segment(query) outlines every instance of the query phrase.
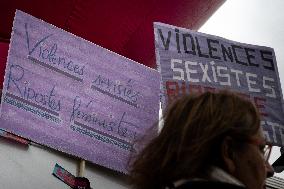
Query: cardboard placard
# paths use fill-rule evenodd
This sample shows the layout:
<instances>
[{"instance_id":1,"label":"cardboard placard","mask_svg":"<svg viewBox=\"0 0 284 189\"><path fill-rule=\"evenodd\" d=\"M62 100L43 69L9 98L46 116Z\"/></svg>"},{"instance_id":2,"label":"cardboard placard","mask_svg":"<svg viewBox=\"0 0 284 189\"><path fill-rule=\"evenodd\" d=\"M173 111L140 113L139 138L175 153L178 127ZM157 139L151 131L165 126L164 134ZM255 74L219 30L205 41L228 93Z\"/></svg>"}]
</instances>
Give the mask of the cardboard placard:
<instances>
[{"instance_id":1,"label":"cardboard placard","mask_svg":"<svg viewBox=\"0 0 284 189\"><path fill-rule=\"evenodd\" d=\"M112 169L122 172L127 173L126 165L130 154L139 150L139 146L133 146L132 142L146 131L158 119L159 105L159 76L158 72L101 47L20 11L16 11L5 75L1 107L1 128L36 142Z\"/></svg>"},{"instance_id":2,"label":"cardboard placard","mask_svg":"<svg viewBox=\"0 0 284 189\"><path fill-rule=\"evenodd\" d=\"M157 64L160 72L162 81L161 88L163 92L162 99L162 108L164 109L169 102L178 96L194 92L215 91L221 89L229 89L237 92L254 102L262 117L261 125L263 126L267 140L276 145L284 146L284 117L283 98L277 66L274 50L272 48L241 43L229 40L219 37L201 33L182 28L161 23L154 23L155 37L155 47Z\"/></svg>"}]
</instances>

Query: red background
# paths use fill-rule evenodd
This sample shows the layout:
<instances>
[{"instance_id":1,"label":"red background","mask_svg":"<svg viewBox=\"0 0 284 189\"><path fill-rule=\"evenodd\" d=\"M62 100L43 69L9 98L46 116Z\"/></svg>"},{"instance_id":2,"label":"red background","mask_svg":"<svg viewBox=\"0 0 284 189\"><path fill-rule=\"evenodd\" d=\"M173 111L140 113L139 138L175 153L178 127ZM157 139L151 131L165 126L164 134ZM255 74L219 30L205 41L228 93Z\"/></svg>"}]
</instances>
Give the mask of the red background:
<instances>
[{"instance_id":1,"label":"red background","mask_svg":"<svg viewBox=\"0 0 284 189\"><path fill-rule=\"evenodd\" d=\"M157 21L169 24L196 30L221 6L224 0L131 0L51 0L47 1L33 0L2 0L0 3L0 89L2 88L9 42L15 10L18 9L23 11L54 25L124 56L155 69L156 65L155 62L154 39L153 22Z\"/></svg>"}]
</instances>

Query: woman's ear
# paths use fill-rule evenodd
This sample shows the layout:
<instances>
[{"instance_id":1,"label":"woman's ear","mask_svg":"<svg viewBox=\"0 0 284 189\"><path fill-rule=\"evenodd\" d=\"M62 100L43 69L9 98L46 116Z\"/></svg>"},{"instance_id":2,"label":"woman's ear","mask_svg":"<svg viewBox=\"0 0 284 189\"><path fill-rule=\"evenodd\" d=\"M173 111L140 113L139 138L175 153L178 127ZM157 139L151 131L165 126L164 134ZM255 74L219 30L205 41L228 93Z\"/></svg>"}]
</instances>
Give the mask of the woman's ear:
<instances>
[{"instance_id":1,"label":"woman's ear","mask_svg":"<svg viewBox=\"0 0 284 189\"><path fill-rule=\"evenodd\" d=\"M227 136L223 141L221 145L221 156L223 160L224 164L225 167L230 174L233 174L235 172L236 168L235 161L234 162L235 156L234 158L235 154L232 148L233 139L231 137Z\"/></svg>"}]
</instances>

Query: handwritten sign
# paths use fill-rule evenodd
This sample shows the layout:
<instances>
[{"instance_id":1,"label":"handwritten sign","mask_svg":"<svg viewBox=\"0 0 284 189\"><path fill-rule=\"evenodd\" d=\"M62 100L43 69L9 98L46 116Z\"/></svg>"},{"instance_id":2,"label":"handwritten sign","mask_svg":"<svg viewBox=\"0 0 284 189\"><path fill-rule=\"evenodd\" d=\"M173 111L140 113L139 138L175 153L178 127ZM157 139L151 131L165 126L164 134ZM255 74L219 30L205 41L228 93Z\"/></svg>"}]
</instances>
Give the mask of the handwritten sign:
<instances>
[{"instance_id":1,"label":"handwritten sign","mask_svg":"<svg viewBox=\"0 0 284 189\"><path fill-rule=\"evenodd\" d=\"M163 90L162 102L163 110L168 103L178 96L185 94L194 92L215 91L219 89L229 89L234 90L253 101L259 110L262 117L261 125L263 126L267 139L275 145L284 146L284 126L283 99L276 61L274 50L271 48L234 42L220 37L205 34L178 27L160 23L154 23L155 37L155 46L157 62L162 79L162 92Z\"/></svg>"},{"instance_id":2,"label":"handwritten sign","mask_svg":"<svg viewBox=\"0 0 284 189\"><path fill-rule=\"evenodd\" d=\"M6 69L1 108L1 128L50 147L82 158L120 172L127 173L126 165L130 154L138 151L140 147L132 145L133 140L143 134L158 119L159 105L159 76L158 72L98 46L18 10L15 15L13 30Z\"/></svg>"}]
</instances>

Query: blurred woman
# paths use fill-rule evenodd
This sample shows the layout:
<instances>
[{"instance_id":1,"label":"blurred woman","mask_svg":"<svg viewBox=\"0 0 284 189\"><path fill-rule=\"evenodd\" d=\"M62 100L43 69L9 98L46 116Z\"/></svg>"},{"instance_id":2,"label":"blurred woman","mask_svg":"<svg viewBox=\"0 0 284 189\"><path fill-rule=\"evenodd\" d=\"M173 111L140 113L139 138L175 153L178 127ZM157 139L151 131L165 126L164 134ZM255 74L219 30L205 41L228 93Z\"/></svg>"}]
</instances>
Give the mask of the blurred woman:
<instances>
[{"instance_id":1,"label":"blurred woman","mask_svg":"<svg viewBox=\"0 0 284 189\"><path fill-rule=\"evenodd\" d=\"M186 96L176 101L168 110L164 117L164 124L162 129L158 136L150 141L146 147L141 152L133 163L130 175L132 183L135 189L170 189L174 188L181 189L208 188L213 188L240 189L244 188L251 189L261 189L265 188L265 180L268 175L273 175L273 170L271 166L268 162L268 157L270 153L271 147L267 146L260 123L260 119L258 111L251 102L228 91L222 91L218 93L207 92L200 95L190 96Z\"/></svg>"}]
</instances>

